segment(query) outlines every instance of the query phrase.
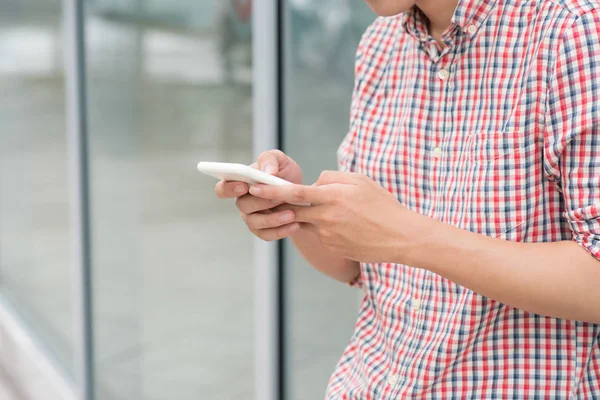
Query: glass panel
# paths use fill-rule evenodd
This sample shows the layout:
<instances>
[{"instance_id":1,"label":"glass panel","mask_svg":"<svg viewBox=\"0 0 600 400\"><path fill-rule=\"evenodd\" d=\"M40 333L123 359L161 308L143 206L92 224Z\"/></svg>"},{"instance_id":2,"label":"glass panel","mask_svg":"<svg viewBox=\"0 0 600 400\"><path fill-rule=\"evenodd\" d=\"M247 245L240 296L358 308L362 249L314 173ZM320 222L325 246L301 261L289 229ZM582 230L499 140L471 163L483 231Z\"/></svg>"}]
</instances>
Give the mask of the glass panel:
<instances>
[{"instance_id":1,"label":"glass panel","mask_svg":"<svg viewBox=\"0 0 600 400\"><path fill-rule=\"evenodd\" d=\"M0 105L0 211L0 287L3 293L27 322L31 330L68 371L72 373L72 329L71 246L69 223L68 188L65 123L65 95L63 69L62 28L62 4L60 0L21 0L17 1L0 1Z\"/></svg>"},{"instance_id":2,"label":"glass panel","mask_svg":"<svg viewBox=\"0 0 600 400\"><path fill-rule=\"evenodd\" d=\"M336 150L348 129L355 54L360 37L374 16L362 0L314 1L287 0L286 5L286 42L284 103L285 111L284 149L303 169L305 183L314 183L322 170L337 169ZM323 398L328 380L352 333L362 292L345 286L322 275L308 265L291 244L287 241L285 262L287 318L286 323L288 362L287 368L288 398L295 399Z\"/></svg>"},{"instance_id":3,"label":"glass panel","mask_svg":"<svg viewBox=\"0 0 600 400\"><path fill-rule=\"evenodd\" d=\"M200 15L207 9L215 10L220 1L102 1L90 1L86 18L91 159L91 170L97 396L99 400L128 399L144 400L251 399L253 391L253 240L231 201L219 201L212 190L217 180L200 174L195 165L201 160L248 163L252 162L252 111L249 17L230 6L215 14L199 29L166 14L169 9L184 15ZM155 14L165 13L165 19L144 17L149 9Z\"/></svg>"}]
</instances>

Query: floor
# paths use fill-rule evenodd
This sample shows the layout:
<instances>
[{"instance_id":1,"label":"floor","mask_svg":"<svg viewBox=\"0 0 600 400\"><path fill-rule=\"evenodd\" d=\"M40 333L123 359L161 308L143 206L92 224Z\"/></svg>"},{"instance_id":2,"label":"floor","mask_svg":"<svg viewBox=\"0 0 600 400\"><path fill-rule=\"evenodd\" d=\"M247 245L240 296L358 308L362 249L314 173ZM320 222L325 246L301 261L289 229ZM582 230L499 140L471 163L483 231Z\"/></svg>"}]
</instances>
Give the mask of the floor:
<instances>
[{"instance_id":1,"label":"floor","mask_svg":"<svg viewBox=\"0 0 600 400\"><path fill-rule=\"evenodd\" d=\"M236 83L225 83L214 38L91 18L88 22L88 78L90 146L95 338L99 400L250 399L253 389L254 337L253 314L253 242L231 201L217 200L212 191L213 179L199 175L194 165L201 160L252 162L252 94L247 84L250 73L242 66L236 72ZM57 26L44 19L25 25L4 24L0 36L0 90L0 172L0 278L2 290L12 296L34 332L46 342L57 363L72 373L73 312L72 263L73 252L69 210L70 202L62 58ZM293 399L321 398L332 369L351 334L360 293L320 276L290 250L288 257L290 376L290 394ZM290 152L305 168L305 179L314 180L322 168L335 168L335 150L346 130L348 109L349 85L307 74L297 74L295 101L290 103L295 117L289 140ZM314 101L314 90L322 90L319 101Z\"/></svg>"},{"instance_id":2,"label":"floor","mask_svg":"<svg viewBox=\"0 0 600 400\"><path fill-rule=\"evenodd\" d=\"M0 370L0 399L5 400L26 400L18 395L13 382L10 379L4 372Z\"/></svg>"}]
</instances>

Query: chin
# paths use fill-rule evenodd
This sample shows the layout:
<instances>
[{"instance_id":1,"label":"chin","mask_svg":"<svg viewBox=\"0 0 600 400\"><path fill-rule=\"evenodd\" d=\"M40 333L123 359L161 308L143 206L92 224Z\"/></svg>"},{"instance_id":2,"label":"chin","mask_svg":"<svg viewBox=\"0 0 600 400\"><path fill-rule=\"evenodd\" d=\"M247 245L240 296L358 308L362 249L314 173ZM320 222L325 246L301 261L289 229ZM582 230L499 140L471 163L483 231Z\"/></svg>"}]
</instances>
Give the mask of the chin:
<instances>
[{"instance_id":1,"label":"chin","mask_svg":"<svg viewBox=\"0 0 600 400\"><path fill-rule=\"evenodd\" d=\"M371 9L378 15L384 17L394 16L402 13L410 9L416 2L415 0L366 0Z\"/></svg>"}]
</instances>

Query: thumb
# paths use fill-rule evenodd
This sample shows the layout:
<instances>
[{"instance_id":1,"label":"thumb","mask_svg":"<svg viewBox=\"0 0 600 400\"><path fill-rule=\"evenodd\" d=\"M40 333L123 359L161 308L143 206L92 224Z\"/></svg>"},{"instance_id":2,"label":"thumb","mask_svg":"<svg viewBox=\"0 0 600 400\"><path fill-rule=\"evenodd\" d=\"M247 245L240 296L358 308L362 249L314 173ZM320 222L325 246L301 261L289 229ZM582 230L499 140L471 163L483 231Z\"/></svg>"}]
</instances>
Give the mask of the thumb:
<instances>
[{"instance_id":1,"label":"thumb","mask_svg":"<svg viewBox=\"0 0 600 400\"><path fill-rule=\"evenodd\" d=\"M272 175L277 175L280 170L284 167L287 160L287 156L279 150L270 150L260 154L257 161L258 169Z\"/></svg>"}]
</instances>

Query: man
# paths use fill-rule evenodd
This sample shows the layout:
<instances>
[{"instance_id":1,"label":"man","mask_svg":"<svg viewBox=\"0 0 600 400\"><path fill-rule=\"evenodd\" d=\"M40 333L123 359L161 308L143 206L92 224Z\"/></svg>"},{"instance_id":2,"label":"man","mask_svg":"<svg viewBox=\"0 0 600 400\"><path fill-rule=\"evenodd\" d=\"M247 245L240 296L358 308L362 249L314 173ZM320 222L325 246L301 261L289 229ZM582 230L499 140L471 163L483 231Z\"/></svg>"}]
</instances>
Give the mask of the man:
<instances>
[{"instance_id":1,"label":"man","mask_svg":"<svg viewBox=\"0 0 600 400\"><path fill-rule=\"evenodd\" d=\"M338 280L362 287L365 293L355 332L331 379L327 399L470 398L600 398L600 156L600 5L590 0L370 0L371 8L382 16L368 30L359 45L350 131L338 151L341 172L324 172L314 186L303 186L299 165L279 151L261 154L257 167L297 184L283 187L247 186L241 183L218 183L216 190L220 197L234 197L251 232L268 241L289 237L312 266ZM290 202L312 203L311 207L289 206Z\"/></svg>"}]
</instances>

